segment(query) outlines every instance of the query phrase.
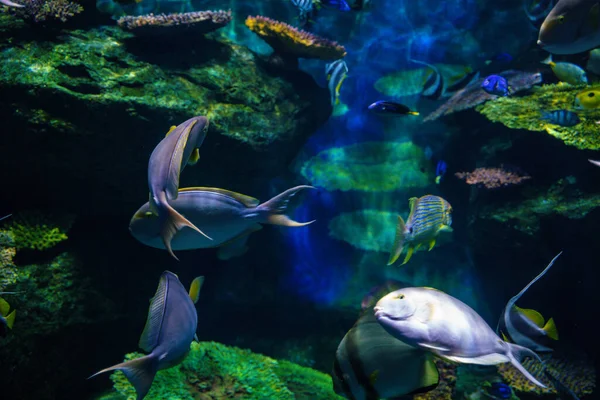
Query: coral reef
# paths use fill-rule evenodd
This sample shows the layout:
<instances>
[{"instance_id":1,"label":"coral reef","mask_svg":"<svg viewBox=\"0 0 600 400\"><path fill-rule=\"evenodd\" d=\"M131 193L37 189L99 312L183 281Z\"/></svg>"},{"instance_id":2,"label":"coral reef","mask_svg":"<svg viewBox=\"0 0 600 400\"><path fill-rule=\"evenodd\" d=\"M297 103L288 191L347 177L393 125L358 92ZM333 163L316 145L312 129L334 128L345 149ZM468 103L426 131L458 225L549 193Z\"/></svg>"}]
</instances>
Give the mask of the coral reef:
<instances>
[{"instance_id":1,"label":"coral reef","mask_svg":"<svg viewBox=\"0 0 600 400\"><path fill-rule=\"evenodd\" d=\"M297 58L314 58L329 61L333 61L344 57L347 54L345 48L336 42L320 37L316 35L296 28L290 25L261 16L250 16L246 19L245 23L248 28L259 36L273 48L276 53Z\"/></svg>"},{"instance_id":2,"label":"coral reef","mask_svg":"<svg viewBox=\"0 0 600 400\"><path fill-rule=\"evenodd\" d=\"M80 4L66 0L26 0L21 3L25 7L19 8L10 8L10 13L26 20L30 20L37 23L49 20L53 20L65 22L72 17L84 11L83 8ZM20 3L19 0L16 0L16 3Z\"/></svg>"},{"instance_id":3,"label":"coral reef","mask_svg":"<svg viewBox=\"0 0 600 400\"><path fill-rule=\"evenodd\" d=\"M14 263L13 260L16 254L16 249L13 235L11 231L7 230L0 230L0 292L5 291L9 287L16 283L17 279L17 268Z\"/></svg>"},{"instance_id":4,"label":"coral reef","mask_svg":"<svg viewBox=\"0 0 600 400\"><path fill-rule=\"evenodd\" d=\"M369 192L387 192L424 187L432 183L434 178L431 163L427 162L425 155L422 149L411 142L365 142L342 147L336 147L325 150L308 160L300 169L300 173L314 185L323 187L329 190L340 190L344 191L357 190Z\"/></svg>"},{"instance_id":5,"label":"coral reef","mask_svg":"<svg viewBox=\"0 0 600 400\"><path fill-rule=\"evenodd\" d=\"M582 356L574 361L564 359L551 355L546 354L541 356L544 361L545 368L553 377L557 379L566 387L574 392L577 396L582 397L590 394L594 392L596 381L596 372L591 363ZM543 370L544 366L540 363L531 359L527 359L521 364L533 375L548 387L544 389L534 384L526 378L509 363L499 364L498 371L503 378L516 392L537 394L535 395L553 394L557 393L551 381L544 375Z\"/></svg>"},{"instance_id":6,"label":"coral reef","mask_svg":"<svg viewBox=\"0 0 600 400\"><path fill-rule=\"evenodd\" d=\"M506 98L499 99L498 96L489 94L481 89L481 85L485 79L485 76L457 92L441 106L425 118L424 122L436 120L440 117L475 107L492 99L504 101ZM542 82L542 78L540 73L523 72L514 70L509 70L497 74L502 76L508 80L513 95L519 92L530 89L535 85Z\"/></svg>"},{"instance_id":7,"label":"coral reef","mask_svg":"<svg viewBox=\"0 0 600 400\"><path fill-rule=\"evenodd\" d=\"M520 175L515 172L506 170L502 168L478 168L471 172L458 172L454 175L460 179L465 180L467 184L474 185L488 189L495 189L508 186L517 185L531 178L530 176L524 175Z\"/></svg>"},{"instance_id":8,"label":"coral reef","mask_svg":"<svg viewBox=\"0 0 600 400\"><path fill-rule=\"evenodd\" d=\"M201 11L184 13L164 14L156 15L152 14L136 16L123 16L117 20L117 24L121 27L131 31L137 35L141 35L152 36L156 35L163 36L169 34L203 34L211 32L228 24L232 18L231 11Z\"/></svg>"},{"instance_id":9,"label":"coral reef","mask_svg":"<svg viewBox=\"0 0 600 400\"><path fill-rule=\"evenodd\" d=\"M6 225L10 231L17 249L46 250L67 239L67 233L72 225L74 216L69 214L53 216L41 212L37 210L19 212L12 216L11 220Z\"/></svg>"},{"instance_id":10,"label":"coral reef","mask_svg":"<svg viewBox=\"0 0 600 400\"><path fill-rule=\"evenodd\" d=\"M520 97L504 97L480 106L476 110L492 121L499 122L512 129L523 129L531 131L546 132L567 144L582 149L600 150L600 126L596 123L600 118L600 109L577 110L573 109L576 96L585 86L574 86L562 83L554 85L545 85L533 91L531 95ZM543 113L562 109L570 110L577 113L580 118L581 122L575 126L567 127L552 124L542 119Z\"/></svg>"},{"instance_id":11,"label":"coral reef","mask_svg":"<svg viewBox=\"0 0 600 400\"><path fill-rule=\"evenodd\" d=\"M513 228L529 235L534 235L539 231L540 221L543 217L557 214L572 219L579 219L584 217L591 211L600 206L600 194L585 194L577 189L575 178L569 177L560 180L547 189L525 192L527 199L523 201L505 204L502 208L491 207L482 211L480 218L491 219L503 223L509 223Z\"/></svg>"},{"instance_id":12,"label":"coral reef","mask_svg":"<svg viewBox=\"0 0 600 400\"><path fill-rule=\"evenodd\" d=\"M158 372L146 400L159 400L172 399L185 400L200 399L204 400L233 398L256 399L275 399L335 400L342 398L333 393L331 377L318 371L296 365L287 361L277 360L245 350L212 342L193 342L188 356L179 366ZM135 391L121 372L116 372L111 375L116 391L128 399L135 399ZM143 355L138 353L130 353L125 356L126 361ZM104 400L114 398L110 393Z\"/></svg>"}]
</instances>

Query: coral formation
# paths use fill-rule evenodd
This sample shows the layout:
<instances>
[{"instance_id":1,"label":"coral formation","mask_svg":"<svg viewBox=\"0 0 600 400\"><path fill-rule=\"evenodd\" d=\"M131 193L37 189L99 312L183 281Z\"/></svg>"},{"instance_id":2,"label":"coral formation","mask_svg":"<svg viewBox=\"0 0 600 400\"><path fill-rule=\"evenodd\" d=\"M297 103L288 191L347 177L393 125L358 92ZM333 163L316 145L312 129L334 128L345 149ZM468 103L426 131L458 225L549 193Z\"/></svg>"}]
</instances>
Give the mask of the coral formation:
<instances>
[{"instance_id":1,"label":"coral formation","mask_svg":"<svg viewBox=\"0 0 600 400\"><path fill-rule=\"evenodd\" d=\"M465 180L467 184L474 185L488 189L495 189L513 185L517 185L531 178L530 176L524 175L520 175L515 172L506 170L502 168L478 168L471 172L458 172L454 175L460 179Z\"/></svg>"},{"instance_id":2,"label":"coral formation","mask_svg":"<svg viewBox=\"0 0 600 400\"><path fill-rule=\"evenodd\" d=\"M135 16L123 16L117 20L117 24L121 27L131 31L137 35L158 35L162 36L170 33L193 34L203 34L211 32L228 24L232 18L231 11L220 11L201 11L184 13L164 14L155 15L151 14Z\"/></svg>"},{"instance_id":3,"label":"coral formation","mask_svg":"<svg viewBox=\"0 0 600 400\"><path fill-rule=\"evenodd\" d=\"M49 20L57 20L62 22L66 22L70 18L84 11L83 8L80 4L66 0L26 0L22 2L24 7L20 8L10 8L10 13L26 20L31 20L37 22L37 23ZM19 0L15 1L19 4Z\"/></svg>"},{"instance_id":4,"label":"coral formation","mask_svg":"<svg viewBox=\"0 0 600 400\"><path fill-rule=\"evenodd\" d=\"M45 214L37 210L19 212L14 215L6 225L11 232L17 249L46 250L67 239L67 233L71 226L73 221L74 216L66 214L54 216Z\"/></svg>"},{"instance_id":5,"label":"coral formation","mask_svg":"<svg viewBox=\"0 0 600 400\"><path fill-rule=\"evenodd\" d=\"M329 190L340 190L344 191L357 190L371 192L387 192L424 187L432 183L434 178L431 163L427 162L425 155L422 149L411 142L365 142L342 147L335 147L322 151L304 163L301 168L300 173L314 185L323 187Z\"/></svg>"},{"instance_id":6,"label":"coral formation","mask_svg":"<svg viewBox=\"0 0 600 400\"><path fill-rule=\"evenodd\" d=\"M504 97L480 106L476 110L492 121L499 122L512 129L522 129L541 132L545 131L551 135L561 140L566 144L582 149L600 150L600 125L596 124L600 117L600 109L574 110L574 102L577 95L586 86L582 85L576 86L561 83L554 85L545 85L534 90L532 94L522 97ZM542 119L543 113L563 109L577 112L581 122L575 126L567 127L552 124Z\"/></svg>"},{"instance_id":7,"label":"coral formation","mask_svg":"<svg viewBox=\"0 0 600 400\"><path fill-rule=\"evenodd\" d=\"M0 292L5 291L17 281L17 268L14 263L13 260L16 254L16 249L13 235L11 231L7 230L0 230Z\"/></svg>"},{"instance_id":8,"label":"coral formation","mask_svg":"<svg viewBox=\"0 0 600 400\"><path fill-rule=\"evenodd\" d=\"M552 382L543 374L544 364L547 372L557 379L566 387L574 392L577 396L582 397L586 395L590 395L594 391L596 382L596 372L591 363L581 356L576 360L573 361L546 354L541 356L545 363L543 364L531 359L527 359L521 364L533 375L548 387L542 388L534 384L525 377L509 363L498 364L498 371L503 378L516 392L537 394L538 395L557 393Z\"/></svg>"},{"instance_id":9,"label":"coral formation","mask_svg":"<svg viewBox=\"0 0 600 400\"><path fill-rule=\"evenodd\" d=\"M498 96L489 94L482 89L481 85L485 79L485 77L473 82L466 87L458 91L440 107L423 119L424 122L436 120L440 117L475 107L492 99L501 100L505 100L506 98L499 99ZM510 88L513 95L519 92L530 89L535 85L542 82L542 78L540 73L523 72L514 70L509 70L497 74L506 78L509 83Z\"/></svg>"},{"instance_id":10,"label":"coral formation","mask_svg":"<svg viewBox=\"0 0 600 400\"><path fill-rule=\"evenodd\" d=\"M193 342L188 356L179 366L158 372L146 400L155 400L176 399L180 400L242 398L251 400L274 399L336 400L342 398L333 393L331 377L318 371L296 365L286 361L280 361L242 349L227 346L213 342ZM121 372L116 372L111 375L116 391L128 399L135 399L135 391ZM130 353L125 356L126 361L143 356L138 353ZM102 399L112 398L110 394Z\"/></svg>"},{"instance_id":11,"label":"coral formation","mask_svg":"<svg viewBox=\"0 0 600 400\"><path fill-rule=\"evenodd\" d=\"M315 58L327 61L333 61L344 57L347 54L345 48L336 42L320 37L316 35L296 28L290 25L261 16L250 16L246 19L245 23L248 28L259 36L273 48L276 53L282 54L298 58Z\"/></svg>"}]
</instances>

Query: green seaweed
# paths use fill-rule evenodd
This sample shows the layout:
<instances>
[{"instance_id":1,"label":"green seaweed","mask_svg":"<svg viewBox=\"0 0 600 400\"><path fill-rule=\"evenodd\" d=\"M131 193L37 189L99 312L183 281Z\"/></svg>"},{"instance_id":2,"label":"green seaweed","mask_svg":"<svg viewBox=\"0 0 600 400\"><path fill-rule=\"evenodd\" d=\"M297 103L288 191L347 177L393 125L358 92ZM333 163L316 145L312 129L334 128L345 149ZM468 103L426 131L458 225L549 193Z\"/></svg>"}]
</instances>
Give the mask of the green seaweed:
<instances>
[{"instance_id":1,"label":"green seaweed","mask_svg":"<svg viewBox=\"0 0 600 400\"><path fill-rule=\"evenodd\" d=\"M67 233L71 226L73 219L73 215L53 215L45 214L38 210L20 212L12 216L10 222L7 223L7 227L10 231L14 239L15 247L19 249L46 250L52 248L57 244L68 239Z\"/></svg>"}]
</instances>

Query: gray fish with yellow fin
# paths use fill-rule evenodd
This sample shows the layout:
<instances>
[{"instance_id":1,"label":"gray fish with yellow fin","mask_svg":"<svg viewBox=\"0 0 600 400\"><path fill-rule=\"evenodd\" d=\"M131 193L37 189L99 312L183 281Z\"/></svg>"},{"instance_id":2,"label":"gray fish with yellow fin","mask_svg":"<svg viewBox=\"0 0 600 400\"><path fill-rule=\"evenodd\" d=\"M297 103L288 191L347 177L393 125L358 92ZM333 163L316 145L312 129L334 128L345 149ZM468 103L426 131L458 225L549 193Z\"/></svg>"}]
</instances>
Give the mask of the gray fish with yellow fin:
<instances>
[{"instance_id":1,"label":"gray fish with yellow fin","mask_svg":"<svg viewBox=\"0 0 600 400\"><path fill-rule=\"evenodd\" d=\"M397 290L379 300L374 309L377 320L389 334L409 345L416 346L449 361L463 364L494 365L509 362L534 384L543 388L547 387L525 369L520 362L524 357L531 357L542 363L541 358L530 349L503 341L481 317L470 307L461 301L437 289L425 287L413 287Z\"/></svg>"},{"instance_id":2,"label":"gray fish with yellow fin","mask_svg":"<svg viewBox=\"0 0 600 400\"><path fill-rule=\"evenodd\" d=\"M10 311L10 306L7 301L0 297L0 323L1 323L10 329L14 328L13 327L16 315L16 310ZM10 292L4 292L8 294Z\"/></svg>"},{"instance_id":3,"label":"gray fish with yellow fin","mask_svg":"<svg viewBox=\"0 0 600 400\"><path fill-rule=\"evenodd\" d=\"M141 400L148 394L157 371L174 367L183 361L189 352L191 343L195 339L198 322L197 312L195 306L204 280L202 276L196 278L191 284L189 294L185 289L176 275L169 271L164 271L160 278L159 285L150 305L147 321L139 342L139 347L150 354L143 357L118 364L109 368L104 369L89 377L88 379L103 373L118 370L122 371L135 389L137 394L136 400Z\"/></svg>"},{"instance_id":4,"label":"gray fish with yellow fin","mask_svg":"<svg viewBox=\"0 0 600 400\"><path fill-rule=\"evenodd\" d=\"M391 250L388 265L392 265L398 258L402 252L404 247L408 246L407 253L402 265L406 264L411 257L414 251L424 244L428 245L430 251L435 245L436 239L440 232L452 232L451 224L452 220L451 216L452 208L450 204L444 199L438 196L430 195L426 195L419 198L413 197L409 199L410 211L406 224L400 215L398 217L395 240Z\"/></svg>"},{"instance_id":5,"label":"gray fish with yellow fin","mask_svg":"<svg viewBox=\"0 0 600 400\"><path fill-rule=\"evenodd\" d=\"M285 215L290 199L300 191L306 189L315 189L310 186L301 185L287 190L262 204L255 198L220 188L196 187L180 189L178 197L170 202L175 211L184 215L195 224L202 226L204 231L211 236L211 240L190 230L182 230L172 239L172 248L176 250L186 250L219 247L219 258L226 259L244 254L246 248L245 243L251 233L261 229L261 224L269 224L293 227L300 227L310 224L315 221L303 222L296 222ZM149 203L146 203L135 213L130 222L130 231L135 238L142 243L154 248L165 249L161 236L160 219L151 212Z\"/></svg>"},{"instance_id":6,"label":"gray fish with yellow fin","mask_svg":"<svg viewBox=\"0 0 600 400\"><path fill-rule=\"evenodd\" d=\"M195 164L199 156L198 149L203 142L210 122L206 117L201 116L190 119L171 129L166 136L156 147L150 157L148 168L148 182L150 190L149 204L152 212L160 218L160 235L165 247L171 256L177 259L171 247L171 241L174 235L184 227L188 227L200 234L210 238L171 206L170 202L177 199L179 186L180 174L187 164Z\"/></svg>"},{"instance_id":7,"label":"gray fish with yellow fin","mask_svg":"<svg viewBox=\"0 0 600 400\"><path fill-rule=\"evenodd\" d=\"M409 345L395 338L385 331L375 318L373 310L372 297L370 292L362 302L371 305L363 310L362 315L344 337L337 348L332 375L334 390L338 394L354 400L373 400L381 398L397 398L401 396L427 392L436 388L439 381L439 375L431 353ZM380 300L378 296L374 301Z\"/></svg>"},{"instance_id":8,"label":"gray fish with yellow fin","mask_svg":"<svg viewBox=\"0 0 600 400\"><path fill-rule=\"evenodd\" d=\"M530 349L537 352L552 351L552 349L541 343L545 338L549 338L553 340L558 340L558 332L552 317L546 323L543 317L539 312L529 309L522 309L516 306L516 303L529 288L543 276L544 276L553 265L556 260L562 253L561 251L558 255L553 258L546 268L527 285L515 296L510 299L503 311L496 330L497 334L502 336L505 341L510 341Z\"/></svg>"}]
</instances>

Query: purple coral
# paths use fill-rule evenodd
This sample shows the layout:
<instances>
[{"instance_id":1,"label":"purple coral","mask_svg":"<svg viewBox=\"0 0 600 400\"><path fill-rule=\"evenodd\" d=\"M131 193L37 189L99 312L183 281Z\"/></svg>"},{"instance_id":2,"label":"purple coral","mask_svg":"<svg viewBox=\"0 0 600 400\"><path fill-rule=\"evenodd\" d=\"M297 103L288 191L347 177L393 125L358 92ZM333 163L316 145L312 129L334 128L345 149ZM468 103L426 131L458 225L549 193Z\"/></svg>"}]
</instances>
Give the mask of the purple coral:
<instances>
[{"instance_id":1,"label":"purple coral","mask_svg":"<svg viewBox=\"0 0 600 400\"><path fill-rule=\"evenodd\" d=\"M423 120L425 122L435 120L444 115L448 115L456 112L472 108L489 100L496 98L496 95L489 94L480 87L486 78L482 78L473 82L466 87L458 91L442 105ZM511 94L528 89L542 82L542 77L540 73L525 72L513 70L509 70L497 74L507 79L510 86Z\"/></svg>"},{"instance_id":2,"label":"purple coral","mask_svg":"<svg viewBox=\"0 0 600 400\"><path fill-rule=\"evenodd\" d=\"M531 177L526 175L520 175L514 172L508 171L502 168L478 168L471 172L458 172L454 174L459 178L465 180L467 184L480 186L489 189L494 189L519 184L526 180L531 179Z\"/></svg>"},{"instance_id":3,"label":"purple coral","mask_svg":"<svg viewBox=\"0 0 600 400\"><path fill-rule=\"evenodd\" d=\"M140 35L163 35L170 32L175 33L196 33L203 34L211 32L228 24L232 18L231 10L227 11L220 10L218 11L202 11L185 13L163 14L156 15L152 14L137 16L126 16L119 18L117 22L119 26Z\"/></svg>"}]
</instances>

